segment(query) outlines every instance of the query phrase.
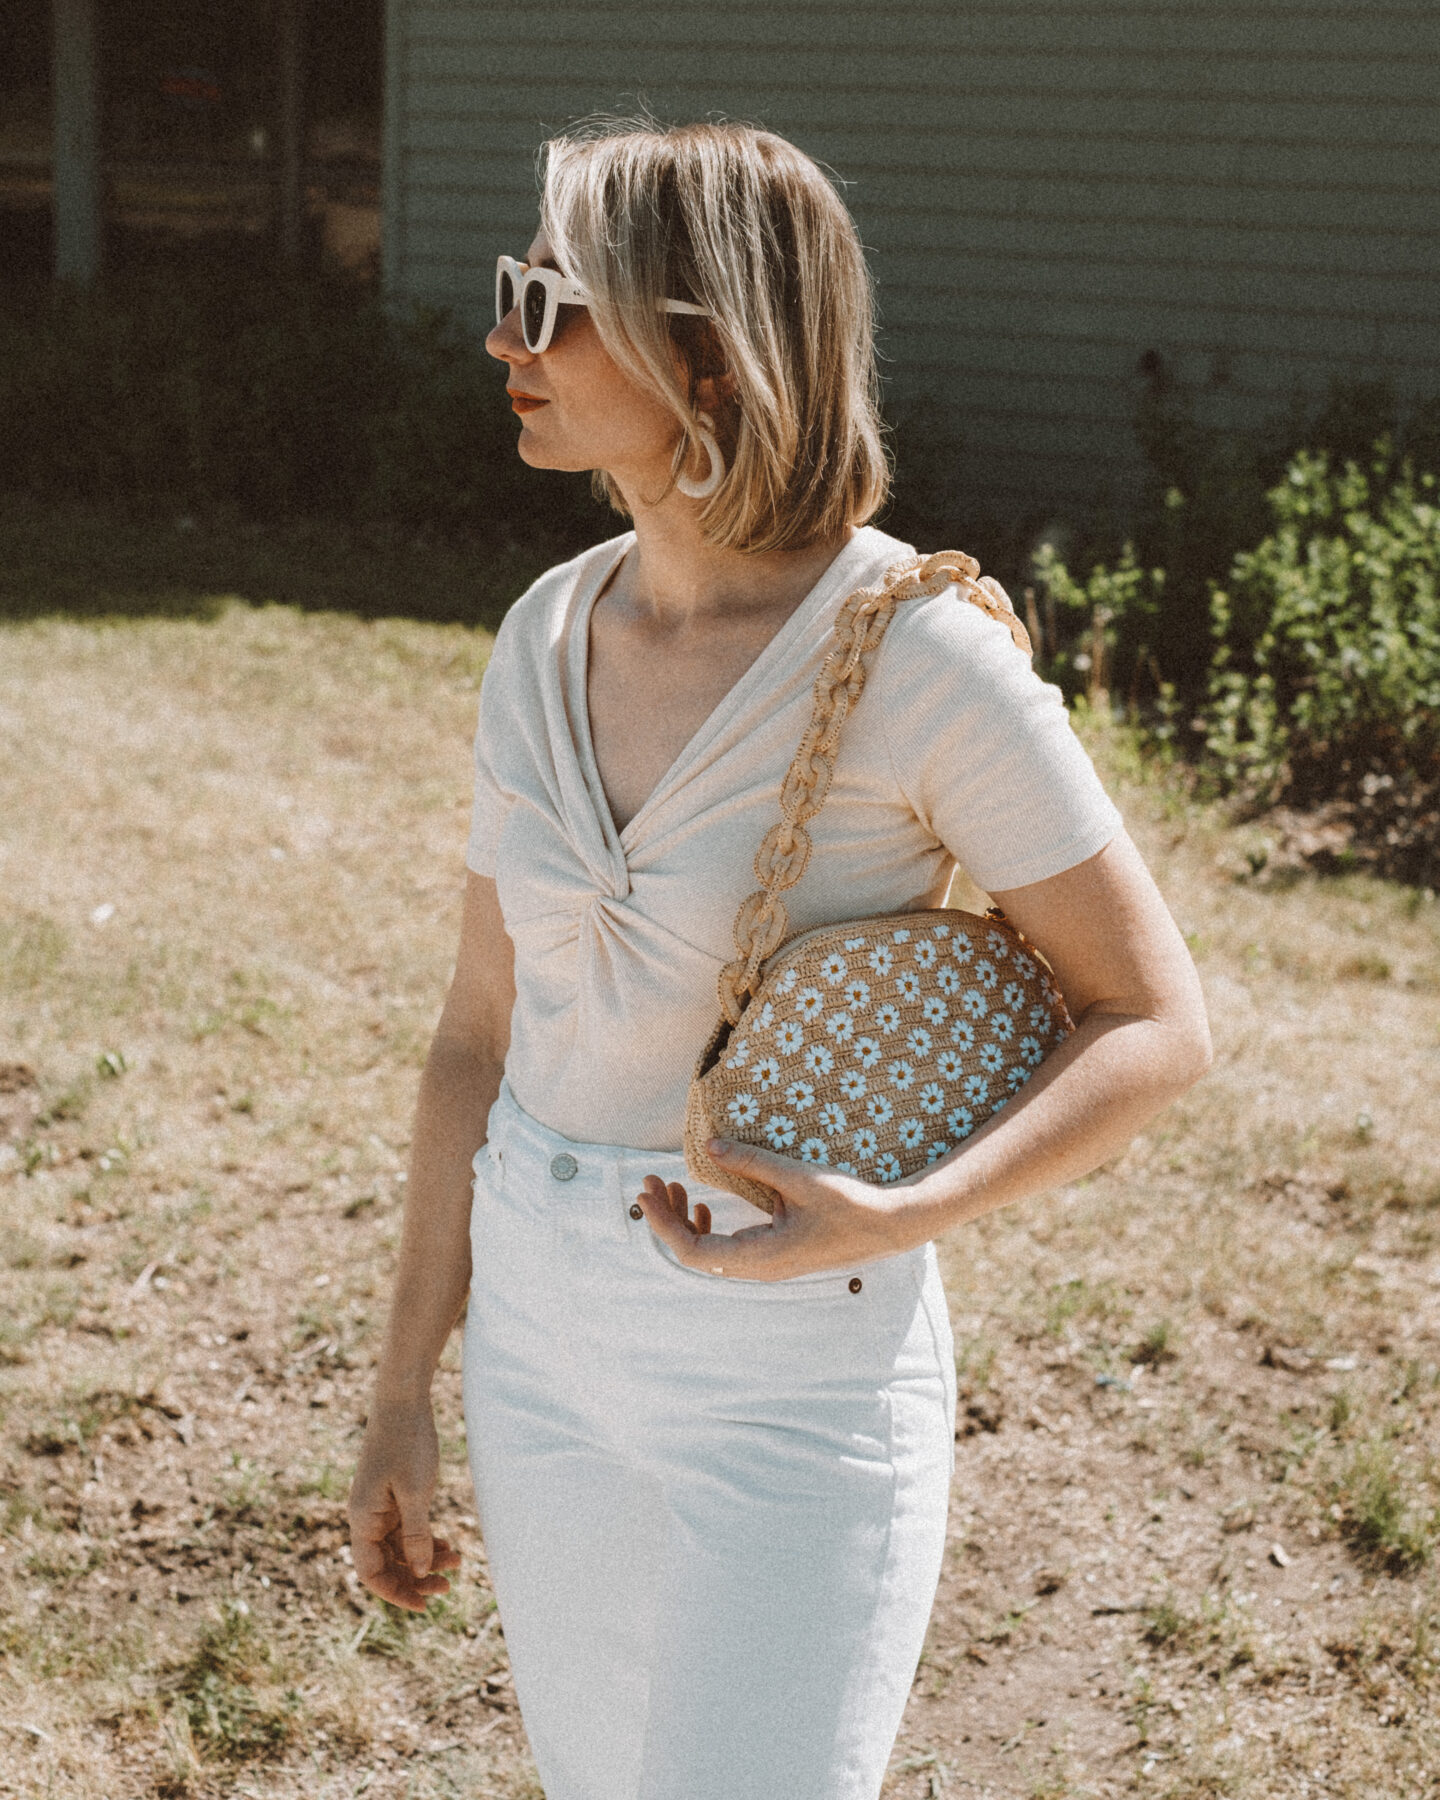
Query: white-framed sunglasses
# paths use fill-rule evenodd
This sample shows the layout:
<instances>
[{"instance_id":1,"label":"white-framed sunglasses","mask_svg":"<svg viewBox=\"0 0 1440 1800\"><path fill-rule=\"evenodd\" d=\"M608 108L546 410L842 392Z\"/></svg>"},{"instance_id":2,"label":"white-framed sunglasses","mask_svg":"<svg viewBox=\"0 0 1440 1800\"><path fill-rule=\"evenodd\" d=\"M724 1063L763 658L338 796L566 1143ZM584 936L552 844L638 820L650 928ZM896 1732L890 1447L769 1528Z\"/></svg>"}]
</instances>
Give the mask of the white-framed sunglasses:
<instances>
[{"instance_id":1,"label":"white-framed sunglasses","mask_svg":"<svg viewBox=\"0 0 1440 1800\"><path fill-rule=\"evenodd\" d=\"M527 350L538 355L550 346L560 305L588 306L588 296L579 284L554 269L530 266L506 255L499 255L496 268L496 324L500 324L514 308L519 307L522 334ZM658 311L709 318L713 316L701 305L668 297L657 302Z\"/></svg>"}]
</instances>

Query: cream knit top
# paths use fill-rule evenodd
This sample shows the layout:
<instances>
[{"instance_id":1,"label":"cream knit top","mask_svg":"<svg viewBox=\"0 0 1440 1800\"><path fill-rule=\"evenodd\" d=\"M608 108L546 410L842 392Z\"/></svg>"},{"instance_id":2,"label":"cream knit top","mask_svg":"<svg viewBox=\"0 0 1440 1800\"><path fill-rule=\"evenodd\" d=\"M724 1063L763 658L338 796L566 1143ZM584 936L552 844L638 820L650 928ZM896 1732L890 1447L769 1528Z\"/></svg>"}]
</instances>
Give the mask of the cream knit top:
<instances>
[{"instance_id":1,"label":"cream knit top","mask_svg":"<svg viewBox=\"0 0 1440 1800\"><path fill-rule=\"evenodd\" d=\"M779 786L811 713L811 690L844 598L914 552L876 529L859 530L752 665L701 726L624 831L616 833L591 749L586 698L590 608L635 537L629 532L545 573L516 603L503 621L483 684L475 746L475 793L467 866L494 880L515 955L516 1000L505 1075L516 1101L543 1124L569 1139L666 1151L680 1148L689 1075L717 1016L716 975L731 955L735 910L756 884L751 859L778 812ZM1059 690L1036 676L1006 629L949 589L899 606L841 740L833 787L811 830L815 848L804 878L786 897L794 932L841 918L942 905L957 862L986 893L1042 881L1096 854L1120 828L1120 818L1071 728Z\"/></svg>"}]
</instances>

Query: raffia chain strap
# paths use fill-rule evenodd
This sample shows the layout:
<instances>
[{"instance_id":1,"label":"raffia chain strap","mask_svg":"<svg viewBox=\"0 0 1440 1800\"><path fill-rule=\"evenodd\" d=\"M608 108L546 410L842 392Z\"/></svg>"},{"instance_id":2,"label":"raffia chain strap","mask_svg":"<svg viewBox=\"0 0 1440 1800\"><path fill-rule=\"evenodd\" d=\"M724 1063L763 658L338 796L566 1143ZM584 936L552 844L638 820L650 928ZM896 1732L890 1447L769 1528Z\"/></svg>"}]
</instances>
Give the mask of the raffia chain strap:
<instances>
[{"instance_id":1,"label":"raffia chain strap","mask_svg":"<svg viewBox=\"0 0 1440 1800\"><path fill-rule=\"evenodd\" d=\"M799 882L808 864L813 844L805 826L819 814L831 785L842 727L866 680L866 657L879 647L899 602L936 596L953 583L963 598L1006 625L1019 649L1032 656L1030 639L999 583L980 576L979 563L963 553L947 550L892 566L878 588L856 590L837 614L833 644L815 681L813 714L780 790L781 820L765 835L753 864L760 887L741 904L733 928L737 957L723 967L717 984L723 1018L734 1027L759 984L761 967L789 935L788 911L780 895Z\"/></svg>"}]
</instances>

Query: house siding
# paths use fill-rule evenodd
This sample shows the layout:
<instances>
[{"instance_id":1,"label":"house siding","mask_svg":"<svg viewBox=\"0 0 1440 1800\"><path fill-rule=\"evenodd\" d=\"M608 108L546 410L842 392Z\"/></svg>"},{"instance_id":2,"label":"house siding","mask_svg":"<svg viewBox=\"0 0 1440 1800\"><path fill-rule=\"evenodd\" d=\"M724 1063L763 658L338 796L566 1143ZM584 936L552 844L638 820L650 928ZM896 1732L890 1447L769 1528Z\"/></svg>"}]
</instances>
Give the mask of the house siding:
<instances>
[{"instance_id":1,"label":"house siding","mask_svg":"<svg viewBox=\"0 0 1440 1800\"><path fill-rule=\"evenodd\" d=\"M961 442L969 484L991 499L1028 505L1132 490L1139 470L1132 428L1146 351L1195 388L1205 417L1237 423L1260 420L1333 379L1389 379L1403 395L1440 394L1440 9L1432 2L1358 7L1315 0L989 0L967 5L774 4L487 4L480 0L390 0L384 251L389 294L449 306L481 328L488 322L494 254L528 242L535 216L534 150L548 132L592 111L632 111L641 99L660 117L753 119L787 135L841 176L877 276L887 388L898 409L927 401Z\"/></svg>"}]
</instances>

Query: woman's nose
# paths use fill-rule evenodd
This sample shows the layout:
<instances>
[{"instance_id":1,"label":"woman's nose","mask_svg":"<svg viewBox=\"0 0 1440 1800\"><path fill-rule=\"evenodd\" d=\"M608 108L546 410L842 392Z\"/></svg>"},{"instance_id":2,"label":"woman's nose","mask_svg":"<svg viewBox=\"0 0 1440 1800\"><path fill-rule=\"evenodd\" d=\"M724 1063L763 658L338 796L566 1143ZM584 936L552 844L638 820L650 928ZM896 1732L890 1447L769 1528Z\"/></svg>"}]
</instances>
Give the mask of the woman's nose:
<instances>
[{"instance_id":1,"label":"woman's nose","mask_svg":"<svg viewBox=\"0 0 1440 1800\"><path fill-rule=\"evenodd\" d=\"M520 327L518 308L512 308L488 333L485 340L485 349L493 357L513 365L525 364L536 359L525 345Z\"/></svg>"}]
</instances>

